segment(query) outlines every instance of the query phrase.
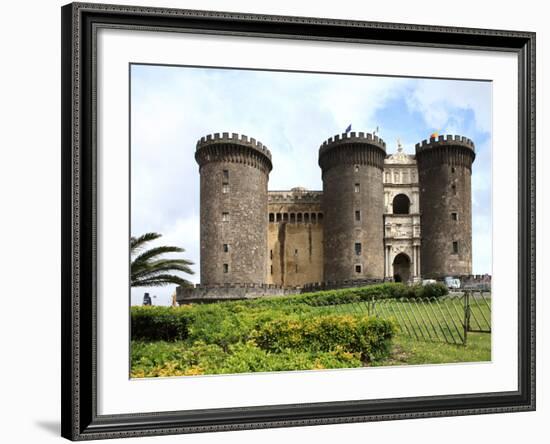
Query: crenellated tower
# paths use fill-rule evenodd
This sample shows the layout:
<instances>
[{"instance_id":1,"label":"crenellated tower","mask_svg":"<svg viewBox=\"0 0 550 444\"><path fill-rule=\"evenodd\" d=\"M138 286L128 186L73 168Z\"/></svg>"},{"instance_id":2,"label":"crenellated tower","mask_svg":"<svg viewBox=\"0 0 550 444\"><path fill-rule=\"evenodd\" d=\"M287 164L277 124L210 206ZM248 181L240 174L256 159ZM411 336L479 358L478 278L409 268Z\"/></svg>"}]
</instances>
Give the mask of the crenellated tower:
<instances>
[{"instance_id":1,"label":"crenellated tower","mask_svg":"<svg viewBox=\"0 0 550 444\"><path fill-rule=\"evenodd\" d=\"M419 177L422 236L421 252L422 260L421 269L423 278L441 278L445 276L472 274L472 235L471 182L472 164L475 158L474 143L466 137L447 135L423 141L415 145Z\"/></svg>"},{"instance_id":2,"label":"crenellated tower","mask_svg":"<svg viewBox=\"0 0 550 444\"><path fill-rule=\"evenodd\" d=\"M224 133L218 133L203 137L197 142L195 158L199 165L200 179L200 245L201 285L212 285L233 283L244 284L265 284L267 280L266 272L267 252L267 196L268 177L272 168L271 153L261 142L243 135Z\"/></svg>"},{"instance_id":3,"label":"crenellated tower","mask_svg":"<svg viewBox=\"0 0 550 444\"><path fill-rule=\"evenodd\" d=\"M376 135L360 132L352 132L334 136L323 143L319 150L319 165L322 170L323 191L322 206L324 217L324 281L338 281L360 279L384 279L384 239L383 225L384 197L382 176L386 143Z\"/></svg>"}]
</instances>

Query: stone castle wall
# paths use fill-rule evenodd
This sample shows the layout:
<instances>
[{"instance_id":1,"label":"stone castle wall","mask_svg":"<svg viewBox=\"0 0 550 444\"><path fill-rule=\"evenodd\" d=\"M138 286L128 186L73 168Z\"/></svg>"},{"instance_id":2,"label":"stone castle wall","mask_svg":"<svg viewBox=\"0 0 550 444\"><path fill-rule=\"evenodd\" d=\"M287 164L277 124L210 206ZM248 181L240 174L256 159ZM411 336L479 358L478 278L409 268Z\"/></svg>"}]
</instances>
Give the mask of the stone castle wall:
<instances>
[{"instance_id":1,"label":"stone castle wall","mask_svg":"<svg viewBox=\"0 0 550 444\"><path fill-rule=\"evenodd\" d=\"M231 135L224 133L201 139L197 144L196 159L200 167L200 230L201 284L208 285L229 283L252 284L264 284L266 280L267 242L267 191L268 175L271 168L271 155L263 145L245 136Z\"/></svg>"},{"instance_id":2,"label":"stone castle wall","mask_svg":"<svg viewBox=\"0 0 550 444\"><path fill-rule=\"evenodd\" d=\"M322 208L324 215L324 280L329 281L339 281L361 279L384 279L384 233L383 228L384 196L382 176L385 156L385 144L382 139L372 135L352 132L328 140L319 149L319 164L322 170L323 188Z\"/></svg>"},{"instance_id":3,"label":"stone castle wall","mask_svg":"<svg viewBox=\"0 0 550 444\"><path fill-rule=\"evenodd\" d=\"M310 191L300 188L284 191L268 191L268 177L272 167L270 151L255 139L228 133L209 135L198 141L195 157L199 165L201 201L201 284L192 289L178 289L179 303L207 300L238 299L293 294L298 292L361 285L400 278L417 281L421 278L441 278L445 276L470 276L472 269L471 170L475 154L472 140L458 136L433 138L416 145L416 156L404 154L401 147L393 156L386 156L384 141L375 135L351 132L328 139L319 149L319 165L322 171L323 191ZM411 203L407 215L394 211L394 199L399 195L406 195Z\"/></svg>"},{"instance_id":4,"label":"stone castle wall","mask_svg":"<svg viewBox=\"0 0 550 444\"><path fill-rule=\"evenodd\" d=\"M424 278L439 278L450 275L470 275L472 270L472 224L471 201L471 170L475 155L472 141L463 137L441 136L437 139L433 138L416 145L416 154L418 166L420 190L420 209L423 216L421 221L423 234L421 250L422 262L421 271Z\"/></svg>"},{"instance_id":5,"label":"stone castle wall","mask_svg":"<svg viewBox=\"0 0 550 444\"><path fill-rule=\"evenodd\" d=\"M321 210L321 199L322 193L318 191L309 191L302 188L294 188L289 191L268 191L268 244L267 283L285 286L300 286L307 282L318 282L323 280L323 214Z\"/></svg>"}]
</instances>

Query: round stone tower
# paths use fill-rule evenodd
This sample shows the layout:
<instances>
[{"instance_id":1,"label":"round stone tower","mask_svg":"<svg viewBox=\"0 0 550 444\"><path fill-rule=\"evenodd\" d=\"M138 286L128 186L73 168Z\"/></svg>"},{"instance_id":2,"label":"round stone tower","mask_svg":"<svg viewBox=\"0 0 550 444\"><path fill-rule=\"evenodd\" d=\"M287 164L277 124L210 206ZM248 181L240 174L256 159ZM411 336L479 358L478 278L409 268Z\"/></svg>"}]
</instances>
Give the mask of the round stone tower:
<instances>
[{"instance_id":1,"label":"round stone tower","mask_svg":"<svg viewBox=\"0 0 550 444\"><path fill-rule=\"evenodd\" d=\"M416 155L419 177L421 222L422 226L421 257L421 273L423 278L441 278L447 276L468 275L472 273L472 237L471 176L472 164L475 158L474 144L470 139L460 136L445 135L416 144Z\"/></svg>"},{"instance_id":2,"label":"round stone tower","mask_svg":"<svg viewBox=\"0 0 550 444\"><path fill-rule=\"evenodd\" d=\"M272 169L271 154L269 150L256 140L243 135L224 133L215 133L201 138L197 143L195 158L199 165L200 179L200 249L201 285L207 285L234 283L239 284L266 284L267 242L267 189L269 173Z\"/></svg>"},{"instance_id":3,"label":"round stone tower","mask_svg":"<svg viewBox=\"0 0 550 444\"><path fill-rule=\"evenodd\" d=\"M323 143L319 150L319 164L322 170L323 189L322 206L324 218L324 281L338 281L360 279L384 279L383 219L384 197L382 176L385 154L385 142L374 134L352 132L334 136Z\"/></svg>"}]
</instances>

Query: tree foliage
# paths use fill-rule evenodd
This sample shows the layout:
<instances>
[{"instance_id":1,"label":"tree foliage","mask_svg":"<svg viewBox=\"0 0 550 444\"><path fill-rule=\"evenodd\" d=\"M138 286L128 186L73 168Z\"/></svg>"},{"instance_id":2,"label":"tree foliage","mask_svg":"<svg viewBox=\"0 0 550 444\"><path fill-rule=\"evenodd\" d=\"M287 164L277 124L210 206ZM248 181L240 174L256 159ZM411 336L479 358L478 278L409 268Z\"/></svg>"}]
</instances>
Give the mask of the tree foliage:
<instances>
[{"instance_id":1,"label":"tree foliage","mask_svg":"<svg viewBox=\"0 0 550 444\"><path fill-rule=\"evenodd\" d=\"M160 246L147 249L147 244L161 237L159 233L150 232L137 237L130 237L131 266L130 269L132 287L140 287L163 286L171 284L183 286L192 286L191 282L173 272L179 272L187 274L195 274L191 267L194 263L186 259L162 258L163 255L171 253L183 253L185 249L175 246Z\"/></svg>"}]
</instances>

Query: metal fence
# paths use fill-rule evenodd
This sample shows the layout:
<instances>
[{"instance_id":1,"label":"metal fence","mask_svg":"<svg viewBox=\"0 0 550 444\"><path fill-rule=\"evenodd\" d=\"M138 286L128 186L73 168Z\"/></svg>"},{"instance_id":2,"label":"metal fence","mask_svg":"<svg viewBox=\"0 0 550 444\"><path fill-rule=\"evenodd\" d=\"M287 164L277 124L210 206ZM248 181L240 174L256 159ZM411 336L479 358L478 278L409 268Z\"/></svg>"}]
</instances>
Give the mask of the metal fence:
<instances>
[{"instance_id":1,"label":"metal fence","mask_svg":"<svg viewBox=\"0 0 550 444\"><path fill-rule=\"evenodd\" d=\"M336 312L340 314L364 314L393 320L398 325L400 332L414 339L419 340L466 345L469 332L482 333L491 333L491 294L485 291L473 290L467 290L459 293L452 293L444 297L425 299L416 298L390 299L373 299L365 301L339 304L335 303L320 303L311 301L310 305Z\"/></svg>"}]
</instances>

